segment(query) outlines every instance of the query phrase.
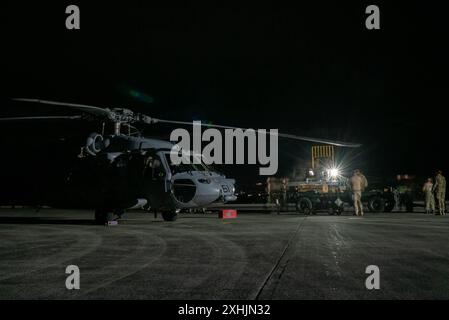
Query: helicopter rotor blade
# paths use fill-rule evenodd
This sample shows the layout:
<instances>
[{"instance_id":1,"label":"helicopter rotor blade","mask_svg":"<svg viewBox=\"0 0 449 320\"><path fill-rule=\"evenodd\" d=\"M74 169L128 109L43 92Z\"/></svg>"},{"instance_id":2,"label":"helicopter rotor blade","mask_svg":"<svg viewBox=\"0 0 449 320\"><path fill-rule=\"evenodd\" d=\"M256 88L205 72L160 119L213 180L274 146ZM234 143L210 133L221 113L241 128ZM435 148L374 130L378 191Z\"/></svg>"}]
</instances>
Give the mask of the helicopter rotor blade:
<instances>
[{"instance_id":1,"label":"helicopter rotor blade","mask_svg":"<svg viewBox=\"0 0 449 320\"><path fill-rule=\"evenodd\" d=\"M18 121L37 120L77 120L82 118L82 116L32 116L28 117L16 117L0 118L0 122L9 122Z\"/></svg>"},{"instance_id":2,"label":"helicopter rotor blade","mask_svg":"<svg viewBox=\"0 0 449 320\"><path fill-rule=\"evenodd\" d=\"M60 106L73 108L91 113L97 115L105 116L111 120L114 120L116 113L111 109L87 105L70 103L52 101L35 99L17 98L12 99L12 100L25 102L38 103L42 104ZM356 148L361 146L361 144L325 139L301 136L281 133L277 133L276 135L280 137L295 140L314 142L344 147ZM170 120L153 118L142 114L140 114L140 119L138 121L148 124L162 123L184 125L192 125L192 122ZM245 129L236 127L201 123L201 126L205 127L227 129L236 129L247 130ZM276 134L268 131L267 134L274 135Z\"/></svg>"},{"instance_id":3,"label":"helicopter rotor blade","mask_svg":"<svg viewBox=\"0 0 449 320\"><path fill-rule=\"evenodd\" d=\"M14 98L11 100L17 101L35 103L55 106L59 106L72 108L80 110L91 113L95 115L99 115L109 117L113 116L110 110L106 108L102 108L94 106L79 104L70 103L53 101L36 99L18 98Z\"/></svg>"},{"instance_id":4,"label":"helicopter rotor blade","mask_svg":"<svg viewBox=\"0 0 449 320\"><path fill-rule=\"evenodd\" d=\"M325 144L343 147L357 148L362 145L358 143L345 142L333 140L317 138L300 136L296 135L281 133L277 133L277 137L278 136L284 138L295 140L305 141ZM182 125L192 125L192 122L180 121L169 120L153 118L148 118L149 122L145 121L150 124L157 123L177 124ZM205 124L201 123L201 126L205 127L227 129L238 129L247 130L245 129L236 127L220 125L212 124ZM276 135L276 133L274 133L267 131L267 134Z\"/></svg>"}]
</instances>

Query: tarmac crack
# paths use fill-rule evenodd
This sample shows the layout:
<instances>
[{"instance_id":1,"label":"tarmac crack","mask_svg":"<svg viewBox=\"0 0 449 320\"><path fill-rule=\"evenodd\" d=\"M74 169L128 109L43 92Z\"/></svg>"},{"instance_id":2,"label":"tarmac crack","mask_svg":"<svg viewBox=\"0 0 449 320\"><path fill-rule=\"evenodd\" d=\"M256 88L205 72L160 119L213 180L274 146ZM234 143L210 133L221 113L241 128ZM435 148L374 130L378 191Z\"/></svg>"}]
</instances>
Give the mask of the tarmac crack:
<instances>
[{"instance_id":1,"label":"tarmac crack","mask_svg":"<svg viewBox=\"0 0 449 320\"><path fill-rule=\"evenodd\" d=\"M307 217L304 217L298 224L297 228L295 230L292 235L287 242L282 251L281 254L272 268L262 283L262 284L258 289L256 294L254 298L254 300L259 300L259 299L267 284L269 283L273 276L276 271L279 267L288 250L293 242L293 241L297 236ZM288 259L286 263L283 267L282 273L280 274L279 278L281 277L289 261Z\"/></svg>"}]
</instances>

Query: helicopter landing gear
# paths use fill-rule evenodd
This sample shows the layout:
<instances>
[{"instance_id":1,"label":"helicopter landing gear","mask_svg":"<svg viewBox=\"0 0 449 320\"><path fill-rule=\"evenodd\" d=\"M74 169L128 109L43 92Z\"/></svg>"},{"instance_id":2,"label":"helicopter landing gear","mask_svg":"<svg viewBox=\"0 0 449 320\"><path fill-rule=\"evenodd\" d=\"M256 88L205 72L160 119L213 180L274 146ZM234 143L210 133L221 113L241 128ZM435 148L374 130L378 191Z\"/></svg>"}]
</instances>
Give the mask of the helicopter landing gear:
<instances>
[{"instance_id":1,"label":"helicopter landing gear","mask_svg":"<svg viewBox=\"0 0 449 320\"><path fill-rule=\"evenodd\" d=\"M125 210L123 209L115 209L113 212L113 213L115 216L114 220L118 220L122 218L122 216L125 212Z\"/></svg>"},{"instance_id":2,"label":"helicopter landing gear","mask_svg":"<svg viewBox=\"0 0 449 320\"><path fill-rule=\"evenodd\" d=\"M163 220L166 221L174 221L176 220L178 215L176 211L174 210L170 211L165 211L161 212Z\"/></svg>"},{"instance_id":3,"label":"helicopter landing gear","mask_svg":"<svg viewBox=\"0 0 449 320\"><path fill-rule=\"evenodd\" d=\"M108 209L101 208L95 210L95 223L101 225L107 224L108 222L115 221L122 215L120 214L117 215L116 211L112 211Z\"/></svg>"}]
</instances>

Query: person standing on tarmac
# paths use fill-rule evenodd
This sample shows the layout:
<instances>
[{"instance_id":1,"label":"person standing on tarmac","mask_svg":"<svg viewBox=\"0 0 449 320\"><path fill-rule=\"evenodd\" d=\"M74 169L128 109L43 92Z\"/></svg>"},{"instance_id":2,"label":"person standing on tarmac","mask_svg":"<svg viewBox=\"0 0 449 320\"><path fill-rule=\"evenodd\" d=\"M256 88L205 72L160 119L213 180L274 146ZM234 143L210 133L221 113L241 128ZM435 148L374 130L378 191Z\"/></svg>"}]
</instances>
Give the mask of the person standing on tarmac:
<instances>
[{"instance_id":1,"label":"person standing on tarmac","mask_svg":"<svg viewBox=\"0 0 449 320\"><path fill-rule=\"evenodd\" d=\"M443 171L439 170L435 178L435 188L436 196L438 200L439 214L441 215L445 215L445 204L446 184L446 180L444 176L443 177L442 172Z\"/></svg>"},{"instance_id":2,"label":"person standing on tarmac","mask_svg":"<svg viewBox=\"0 0 449 320\"><path fill-rule=\"evenodd\" d=\"M354 203L355 213L356 216L363 216L362 192L368 185L368 183L366 178L358 169L354 171L353 175L350 180Z\"/></svg>"},{"instance_id":3,"label":"person standing on tarmac","mask_svg":"<svg viewBox=\"0 0 449 320\"><path fill-rule=\"evenodd\" d=\"M434 186L432 182L432 178L428 178L422 189L425 195L426 214L435 213L435 201L433 193L433 190Z\"/></svg>"}]
</instances>

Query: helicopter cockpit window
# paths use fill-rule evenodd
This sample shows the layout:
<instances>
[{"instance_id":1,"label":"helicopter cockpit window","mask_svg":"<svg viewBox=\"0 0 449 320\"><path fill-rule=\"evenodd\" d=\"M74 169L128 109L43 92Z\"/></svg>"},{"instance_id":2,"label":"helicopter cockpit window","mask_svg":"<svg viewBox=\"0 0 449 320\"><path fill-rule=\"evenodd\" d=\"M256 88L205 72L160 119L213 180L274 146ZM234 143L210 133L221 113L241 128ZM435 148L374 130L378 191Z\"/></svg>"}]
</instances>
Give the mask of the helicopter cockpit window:
<instances>
[{"instance_id":1,"label":"helicopter cockpit window","mask_svg":"<svg viewBox=\"0 0 449 320\"><path fill-rule=\"evenodd\" d=\"M165 172L160 160L156 157L151 156L146 159L145 164L145 169L146 175L150 175L153 178L161 177L165 175Z\"/></svg>"},{"instance_id":2,"label":"helicopter cockpit window","mask_svg":"<svg viewBox=\"0 0 449 320\"><path fill-rule=\"evenodd\" d=\"M161 164L160 160L158 159L154 159L151 164L151 167L154 169L160 168Z\"/></svg>"},{"instance_id":3,"label":"helicopter cockpit window","mask_svg":"<svg viewBox=\"0 0 449 320\"><path fill-rule=\"evenodd\" d=\"M171 160L170 153L165 153L166 160L169 165L172 174L181 173L179 172L199 171L209 171L209 168L203 163L199 164L195 164L191 163L190 164L186 163L174 164Z\"/></svg>"}]
</instances>

